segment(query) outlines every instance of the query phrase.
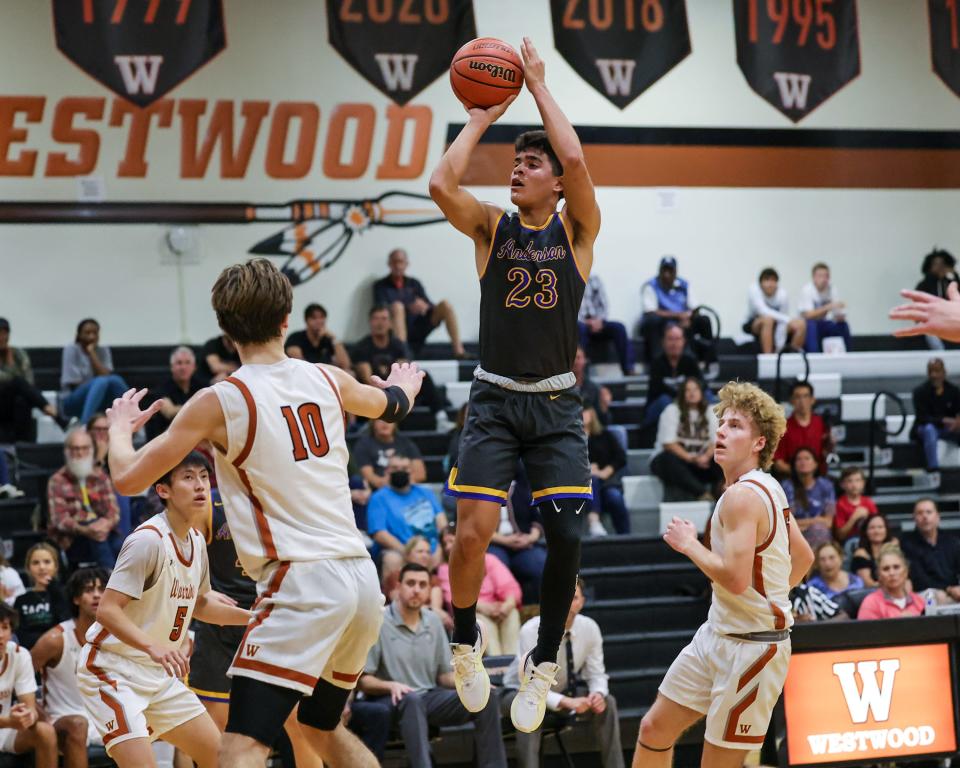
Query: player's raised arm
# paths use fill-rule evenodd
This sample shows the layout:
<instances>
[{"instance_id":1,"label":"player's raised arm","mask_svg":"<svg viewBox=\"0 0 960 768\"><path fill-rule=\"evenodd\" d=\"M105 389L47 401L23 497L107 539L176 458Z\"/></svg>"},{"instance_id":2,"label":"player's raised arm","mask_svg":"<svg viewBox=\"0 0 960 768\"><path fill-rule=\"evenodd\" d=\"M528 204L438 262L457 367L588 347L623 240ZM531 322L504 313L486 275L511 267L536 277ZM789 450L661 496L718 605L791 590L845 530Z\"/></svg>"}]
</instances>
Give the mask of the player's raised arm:
<instances>
[{"instance_id":1,"label":"player's raised arm","mask_svg":"<svg viewBox=\"0 0 960 768\"><path fill-rule=\"evenodd\" d=\"M389 377L385 381L376 375L371 377L372 385L362 384L344 371L333 366L320 365L326 372L333 376L337 383L345 411L370 419L380 419L393 422L402 420L412 409L424 376L415 363L393 363Z\"/></svg>"},{"instance_id":2,"label":"player's raised arm","mask_svg":"<svg viewBox=\"0 0 960 768\"><path fill-rule=\"evenodd\" d=\"M598 234L600 225L600 212L596 200L594 187L585 163L582 145L572 125L545 85L545 66L530 38L524 37L521 52L524 62L524 72L525 82L537 105L551 146L563 168L563 190L566 203L564 211L574 224L575 240L582 244L592 244Z\"/></svg>"},{"instance_id":3,"label":"player's raised arm","mask_svg":"<svg viewBox=\"0 0 960 768\"><path fill-rule=\"evenodd\" d=\"M461 186L472 153L486 129L503 114L516 97L512 96L502 103L486 109L476 108L468 109L469 121L441 158L429 181L429 193L453 226L480 244L486 244L491 236L491 216L499 216L500 210L494 206L480 202L469 192Z\"/></svg>"}]
</instances>

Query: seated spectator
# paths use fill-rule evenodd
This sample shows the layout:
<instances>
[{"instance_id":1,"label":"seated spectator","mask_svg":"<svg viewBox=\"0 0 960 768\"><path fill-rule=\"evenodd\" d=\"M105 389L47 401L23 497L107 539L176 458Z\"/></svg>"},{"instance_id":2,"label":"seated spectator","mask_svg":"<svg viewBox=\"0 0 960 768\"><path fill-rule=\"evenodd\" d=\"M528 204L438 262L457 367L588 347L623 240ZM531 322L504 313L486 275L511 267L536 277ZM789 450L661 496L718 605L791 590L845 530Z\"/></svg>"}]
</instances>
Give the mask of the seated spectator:
<instances>
[{"instance_id":1,"label":"seated spectator","mask_svg":"<svg viewBox=\"0 0 960 768\"><path fill-rule=\"evenodd\" d=\"M582 348L586 349L591 341L599 341L612 340L616 348L619 363L624 377L633 373L633 352L626 328L623 323L608 319L608 302L605 290L599 275L591 274L588 279L579 311L578 320L579 341Z\"/></svg>"},{"instance_id":2,"label":"seated spectator","mask_svg":"<svg viewBox=\"0 0 960 768\"><path fill-rule=\"evenodd\" d=\"M456 314L451 304L444 299L437 304L431 302L419 280L405 275L410 262L405 250L398 248L390 252L388 258L389 274L374 283L373 290L374 305L389 308L395 334L400 341L408 343L415 352L419 352L429 334L443 322L450 338L455 358L465 358L466 354L460 338Z\"/></svg>"},{"instance_id":3,"label":"seated spectator","mask_svg":"<svg viewBox=\"0 0 960 768\"><path fill-rule=\"evenodd\" d=\"M68 602L58 578L60 553L50 544L44 542L33 545L28 549L25 559L25 568L31 580L31 589L17 598L14 607L19 617L17 633L18 643L30 650L43 634L57 624L70 618L71 614Z\"/></svg>"},{"instance_id":4,"label":"seated spectator","mask_svg":"<svg viewBox=\"0 0 960 768\"><path fill-rule=\"evenodd\" d=\"M19 498L25 495L23 491L12 484L6 454L3 450L0 450L0 499L11 498Z\"/></svg>"},{"instance_id":5,"label":"seated spectator","mask_svg":"<svg viewBox=\"0 0 960 768\"><path fill-rule=\"evenodd\" d=\"M508 568L496 557L488 553L485 556L485 572L477 600L477 620L483 630L487 642L486 653L494 656L517 654L520 625L519 608L522 601L521 587ZM448 526L441 535L442 564L437 568L437 578L443 593L444 605L452 616L452 595L448 561L454 545L455 533L453 526Z\"/></svg>"},{"instance_id":6,"label":"seated spectator","mask_svg":"<svg viewBox=\"0 0 960 768\"><path fill-rule=\"evenodd\" d=\"M694 358L687 354L685 350L686 341L681 329L676 324L668 324L664 332L662 351L650 364L650 375L643 421L643 427L657 424L661 414L666 407L678 398L683 380L691 378L700 378L701 372Z\"/></svg>"},{"instance_id":7,"label":"seated spectator","mask_svg":"<svg viewBox=\"0 0 960 768\"><path fill-rule=\"evenodd\" d=\"M841 470L840 485L843 491L836 504L836 512L834 520L834 528L837 540L842 543L853 537L868 517L878 514L878 510L873 500L863 494L865 487L865 477L863 471L858 467L848 467Z\"/></svg>"},{"instance_id":8,"label":"seated spectator","mask_svg":"<svg viewBox=\"0 0 960 768\"><path fill-rule=\"evenodd\" d=\"M311 303L306 308L304 312L305 329L289 335L285 343L285 351L289 357L305 360L310 363L334 365L348 371L352 371L351 360L344 346L327 327L327 311L321 304Z\"/></svg>"},{"instance_id":9,"label":"seated spectator","mask_svg":"<svg viewBox=\"0 0 960 768\"><path fill-rule=\"evenodd\" d=\"M107 579L106 573L98 569L81 569L72 574L65 587L70 600L73 617L58 624L43 634L31 650L34 671L44 680L43 707L57 734L66 768L86 766L87 746L91 744L102 746L100 735L93 723L89 721L77 682L76 669L79 656L85 642L86 632L96 620L96 614Z\"/></svg>"},{"instance_id":10,"label":"seated spectator","mask_svg":"<svg viewBox=\"0 0 960 768\"><path fill-rule=\"evenodd\" d=\"M387 473L388 485L372 493L367 508L367 531L382 553L382 577L385 581L390 574L399 571L403 564L405 544L415 535L423 536L428 542L433 556L434 567L441 561L438 548L439 532L447 526L447 519L434 492L430 489L412 482L410 473L411 459L401 455L394 455L388 460Z\"/></svg>"},{"instance_id":11,"label":"seated spectator","mask_svg":"<svg viewBox=\"0 0 960 768\"><path fill-rule=\"evenodd\" d=\"M717 497L723 474L713 459L718 421L713 409L709 407L703 393L703 386L698 378L686 378L681 395L663 411L659 422L654 456L650 469L664 484L666 497L673 500L713 499Z\"/></svg>"},{"instance_id":12,"label":"seated spectator","mask_svg":"<svg viewBox=\"0 0 960 768\"><path fill-rule=\"evenodd\" d=\"M196 358L192 349L186 346L180 346L173 350L169 359L170 377L149 393L152 402L158 399L162 401L161 410L150 419L145 427L148 439L152 439L166 431L185 403L205 385L197 372Z\"/></svg>"},{"instance_id":13,"label":"seated spectator","mask_svg":"<svg viewBox=\"0 0 960 768\"><path fill-rule=\"evenodd\" d=\"M546 558L544 531L538 505L533 505L529 485L521 465L517 477L511 485L506 505L502 506L500 523L486 551L497 558L508 567L521 586L525 601L534 604L539 602L541 580Z\"/></svg>"},{"instance_id":14,"label":"seated spectator","mask_svg":"<svg viewBox=\"0 0 960 768\"><path fill-rule=\"evenodd\" d=\"M914 438L923 450L927 469L933 471L939 470L938 439L960 444L960 388L947 380L944 362L939 358L931 358L927 365L927 381L915 388L912 394L915 416L913 431Z\"/></svg>"},{"instance_id":15,"label":"seated spectator","mask_svg":"<svg viewBox=\"0 0 960 768\"><path fill-rule=\"evenodd\" d=\"M435 611L449 632L453 627L452 618L443 608L443 593L436 576L437 560L431 549L430 542L424 537L420 535L415 535L408 540L404 546L403 553L403 564L412 562L425 566L431 573L431 593L428 607ZM382 580L381 585L388 604L396 599L399 585L399 570Z\"/></svg>"},{"instance_id":16,"label":"seated spectator","mask_svg":"<svg viewBox=\"0 0 960 768\"><path fill-rule=\"evenodd\" d=\"M710 363L717 361L711 324L708 317L692 314L697 305L691 297L690 284L677 276L677 262L673 256L664 256L660 262L658 275L645 283L641 291L642 316L641 331L645 343L646 359L651 362L657 358L662 350L662 341L668 325L678 325L700 361Z\"/></svg>"},{"instance_id":17,"label":"seated spectator","mask_svg":"<svg viewBox=\"0 0 960 768\"><path fill-rule=\"evenodd\" d=\"M609 431L604 428L593 408L588 407L583 410L583 426L588 439L588 452L591 469L592 489L593 495L592 508L588 516L588 528L591 536L605 536L607 532L599 519L602 514L608 514L617 534L629 534L631 529L630 515L624 502L621 475L626 465L626 454L619 440Z\"/></svg>"},{"instance_id":18,"label":"seated spectator","mask_svg":"<svg viewBox=\"0 0 960 768\"><path fill-rule=\"evenodd\" d=\"M411 460L410 471L412 483L426 483L426 467L419 450L414 442L397 431L396 423L375 419L370 422L369 431L358 439L352 450L352 460L364 481L368 484L372 491L388 486L387 466L391 457L398 454Z\"/></svg>"},{"instance_id":19,"label":"seated spectator","mask_svg":"<svg viewBox=\"0 0 960 768\"><path fill-rule=\"evenodd\" d=\"M832 529L836 503L833 484L826 478L819 475L815 454L808 448L802 447L795 453L792 465L790 478L784 481L782 485L800 529L806 539L815 550L818 545L832 540Z\"/></svg>"},{"instance_id":20,"label":"seated spectator","mask_svg":"<svg viewBox=\"0 0 960 768\"><path fill-rule=\"evenodd\" d=\"M592 407L597 413L599 420L606 426L610 426L611 416L609 409L612 399L612 394L606 386L596 384L590 377L587 369L588 359L582 346L578 346L576 352L572 371L575 376L575 386L580 392L584 407Z\"/></svg>"},{"instance_id":21,"label":"seated spectator","mask_svg":"<svg viewBox=\"0 0 960 768\"><path fill-rule=\"evenodd\" d=\"M825 594L810 582L806 582L798 585L791 590L789 595L795 620L800 623L836 620L844 620L849 618L846 612L842 610L839 604Z\"/></svg>"},{"instance_id":22,"label":"seated spectator","mask_svg":"<svg viewBox=\"0 0 960 768\"><path fill-rule=\"evenodd\" d=\"M10 324L5 318L0 318L0 442L34 442L36 438L36 426L32 416L32 411L35 407L52 418L62 427L66 427L66 421L62 420L55 406L47 401L43 394L34 384L34 377L30 359L25 350L9 346Z\"/></svg>"},{"instance_id":23,"label":"seated spectator","mask_svg":"<svg viewBox=\"0 0 960 768\"><path fill-rule=\"evenodd\" d=\"M15 604L16 598L25 593L25 588L19 572L11 566L4 555L0 554L0 593L0 599L12 608Z\"/></svg>"},{"instance_id":24,"label":"seated spectator","mask_svg":"<svg viewBox=\"0 0 960 768\"><path fill-rule=\"evenodd\" d=\"M814 265L812 272L812 280L802 287L798 308L806 323L805 348L807 352L822 352L822 339L829 337L841 337L844 341L846 350L851 351L851 335L845 312L845 303L839 300L830 279L830 268L821 262Z\"/></svg>"},{"instance_id":25,"label":"seated spectator","mask_svg":"<svg viewBox=\"0 0 960 768\"><path fill-rule=\"evenodd\" d=\"M616 698L609 692L603 652L603 639L598 623L580 613L585 603L584 582L578 577L574 595L565 625L565 631L557 658L558 674L552 690L547 693L546 706L551 711L575 714L589 720L600 751L600 765L604 768L620 768L624 765ZM508 706L519 689L519 666L536 645L540 618L535 616L525 623L520 631L520 641L518 654L504 675L504 706ZM541 728L529 733L517 732L517 758L519 768L537 768L540 764Z\"/></svg>"},{"instance_id":26,"label":"seated spectator","mask_svg":"<svg viewBox=\"0 0 960 768\"><path fill-rule=\"evenodd\" d=\"M853 553L851 571L861 577L865 587L878 587L877 575L877 559L884 545L890 543L900 546L899 541L892 533L890 526L885 516L881 512L862 520L857 547Z\"/></svg>"},{"instance_id":27,"label":"seated spectator","mask_svg":"<svg viewBox=\"0 0 960 768\"><path fill-rule=\"evenodd\" d=\"M129 388L123 378L113 372L112 354L110 348L99 346L100 325L95 319L84 319L78 324L75 342L63 348L61 371L61 403L64 414L69 417L77 417L85 424L96 411L103 411Z\"/></svg>"},{"instance_id":28,"label":"seated spectator","mask_svg":"<svg viewBox=\"0 0 960 768\"><path fill-rule=\"evenodd\" d=\"M37 708L36 697L37 686L29 651L12 640L18 625L16 612L5 604L0 604L0 706L4 714L3 742L0 746L0 752L10 754L34 753L33 765L52 768L58 765L57 737L52 725L41 718ZM14 693L17 701L13 703Z\"/></svg>"},{"instance_id":29,"label":"seated spectator","mask_svg":"<svg viewBox=\"0 0 960 768\"><path fill-rule=\"evenodd\" d=\"M815 553L815 568L817 572L809 581L810 585L817 588L827 597L832 599L849 590L860 589L864 587L864 583L860 577L843 569L843 562L844 554L842 548L834 541L827 541L817 547Z\"/></svg>"},{"instance_id":30,"label":"seated spectator","mask_svg":"<svg viewBox=\"0 0 960 768\"><path fill-rule=\"evenodd\" d=\"M66 464L50 478L47 489L49 514L48 535L63 549L72 568L84 563L95 563L101 567L112 569L119 551L119 542L111 541L111 534L118 524L119 512L115 491L108 475L94 466L94 445L91 436L82 426L68 431L64 445Z\"/></svg>"},{"instance_id":31,"label":"seated spectator","mask_svg":"<svg viewBox=\"0 0 960 768\"><path fill-rule=\"evenodd\" d=\"M923 279L916 285L915 290L930 294L942 298L947 298L947 289L950 283L960 283L960 279L955 271L956 261L952 254L943 249L935 248L924 257L921 268ZM929 349L942 350L946 347L942 340L932 335L925 335Z\"/></svg>"},{"instance_id":32,"label":"seated spectator","mask_svg":"<svg viewBox=\"0 0 960 768\"><path fill-rule=\"evenodd\" d=\"M210 384L217 383L225 379L238 369L242 363L236 346L232 340L223 333L206 341L202 350L202 374Z\"/></svg>"},{"instance_id":33,"label":"seated spectator","mask_svg":"<svg viewBox=\"0 0 960 768\"><path fill-rule=\"evenodd\" d=\"M879 588L864 598L856 618L863 620L896 618L923 615L925 607L924 599L910 588L910 568L904 553L896 545L886 544L881 551L878 562Z\"/></svg>"},{"instance_id":34,"label":"seated spectator","mask_svg":"<svg viewBox=\"0 0 960 768\"><path fill-rule=\"evenodd\" d=\"M771 355L776 349L786 347L797 349L803 348L805 342L806 324L803 318L792 318L789 313L789 304L786 289L779 286L779 276L775 269L767 268L760 273L758 282L750 285L748 289L748 308L747 317L743 325L743 331L754 336L759 341L762 353Z\"/></svg>"},{"instance_id":35,"label":"seated spectator","mask_svg":"<svg viewBox=\"0 0 960 768\"><path fill-rule=\"evenodd\" d=\"M354 345L353 352L354 370L358 379L364 384L371 384L374 376L386 380L394 363L409 361L412 357L406 343L393 334L391 330L391 317L387 307L378 305L372 308L368 317L370 333ZM436 418L436 427L438 431L447 432L453 427L443 409L444 403L430 375L425 373L417 403L428 407Z\"/></svg>"},{"instance_id":36,"label":"seated spectator","mask_svg":"<svg viewBox=\"0 0 960 768\"><path fill-rule=\"evenodd\" d=\"M94 444L94 468L101 470L109 477L110 471L108 454L109 450L109 425L105 413L96 413L86 425L86 430L93 440ZM111 534L111 544L118 553L122 542L132 529L131 520L131 498L120 494L114 489L118 507L119 515L117 526Z\"/></svg>"},{"instance_id":37,"label":"seated spectator","mask_svg":"<svg viewBox=\"0 0 960 768\"><path fill-rule=\"evenodd\" d=\"M454 688L450 644L439 618L426 608L430 587L429 572L424 566L409 562L401 571L398 598L386 608L378 642L370 650L364 671L358 682L358 689L368 698L354 702L350 727L355 730L378 759L382 760L391 722L397 719L409 766L431 766L429 728L464 724L473 720L478 765L490 768L506 768L507 762L500 724L499 690L492 687L487 707L473 715L463 707ZM456 656L452 663L462 663Z\"/></svg>"},{"instance_id":38,"label":"seated spectator","mask_svg":"<svg viewBox=\"0 0 960 768\"><path fill-rule=\"evenodd\" d=\"M826 455L833 447L831 432L822 416L813 412L815 402L813 385L806 381L797 381L792 385L790 401L793 411L787 422L786 432L780 442L774 455L774 473L788 477L793 459L797 451L802 447L812 451L815 457L821 474L826 472Z\"/></svg>"},{"instance_id":39,"label":"seated spectator","mask_svg":"<svg viewBox=\"0 0 960 768\"><path fill-rule=\"evenodd\" d=\"M940 530L940 516L935 500L923 497L915 502L913 513L915 529L903 534L901 538L901 548L909 563L913 589L920 593L930 589L935 590L938 603L960 602L960 538L948 531Z\"/></svg>"}]
</instances>

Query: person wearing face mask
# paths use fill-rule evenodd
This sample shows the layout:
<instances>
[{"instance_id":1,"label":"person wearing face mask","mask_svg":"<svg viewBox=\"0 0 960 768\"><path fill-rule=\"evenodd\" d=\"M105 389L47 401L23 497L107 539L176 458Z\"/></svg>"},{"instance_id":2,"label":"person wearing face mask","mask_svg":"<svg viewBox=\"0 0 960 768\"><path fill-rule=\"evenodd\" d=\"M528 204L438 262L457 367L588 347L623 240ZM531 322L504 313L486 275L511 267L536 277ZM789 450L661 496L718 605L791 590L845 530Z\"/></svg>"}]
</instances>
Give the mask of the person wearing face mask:
<instances>
[{"instance_id":1,"label":"person wearing face mask","mask_svg":"<svg viewBox=\"0 0 960 768\"><path fill-rule=\"evenodd\" d=\"M411 475L411 459L399 454L395 454L388 459L385 475L388 483L371 495L367 509L367 532L375 543L374 556L379 552L382 556L382 577L384 581L402 568L405 544L415 535L423 536L429 544L434 566L439 565L440 559L438 547L439 532L447 526L447 519L435 494L429 489L412 482Z\"/></svg>"},{"instance_id":2,"label":"person wearing face mask","mask_svg":"<svg viewBox=\"0 0 960 768\"><path fill-rule=\"evenodd\" d=\"M105 568L112 568L119 550L118 536L112 540L110 534L118 526L119 510L113 485L108 475L95 465L94 441L83 426L69 430L64 443L65 465L51 477L48 486L49 525L48 534L66 554L72 567L85 563L93 563Z\"/></svg>"}]
</instances>

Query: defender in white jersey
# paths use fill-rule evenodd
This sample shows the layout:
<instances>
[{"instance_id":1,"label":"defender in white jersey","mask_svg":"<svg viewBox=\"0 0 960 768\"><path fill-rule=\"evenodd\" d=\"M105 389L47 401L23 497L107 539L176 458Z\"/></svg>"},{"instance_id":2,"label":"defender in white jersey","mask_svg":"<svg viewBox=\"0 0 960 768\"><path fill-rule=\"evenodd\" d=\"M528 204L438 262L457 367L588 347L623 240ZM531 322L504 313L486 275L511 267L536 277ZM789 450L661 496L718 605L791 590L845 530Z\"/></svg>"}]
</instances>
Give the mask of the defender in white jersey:
<instances>
[{"instance_id":1,"label":"defender in white jersey","mask_svg":"<svg viewBox=\"0 0 960 768\"><path fill-rule=\"evenodd\" d=\"M18 613L5 603L0 602L0 753L22 754L33 751L36 768L56 768L58 761L56 733L51 725L38 719L35 693L37 688L29 651L10 640L18 622ZM17 695L17 703L12 705L13 693Z\"/></svg>"},{"instance_id":2,"label":"defender in white jersey","mask_svg":"<svg viewBox=\"0 0 960 768\"><path fill-rule=\"evenodd\" d=\"M722 389L715 410L719 418L715 459L724 472L726 488L711 517L706 545L699 543L694 523L674 517L663 538L671 547L689 557L713 583L713 597L708 619L667 671L654 704L641 723L633 766L671 766L674 743L687 728L706 716L705 741L701 766L705 768L741 768L747 752L762 745L772 712L784 684L790 657L789 629L793 622L788 592L802 580L813 561L813 554L794 522L781 486L766 471L787 425L781 408L772 398L754 385L730 382Z\"/></svg>"},{"instance_id":3,"label":"defender in white jersey","mask_svg":"<svg viewBox=\"0 0 960 768\"><path fill-rule=\"evenodd\" d=\"M43 708L55 729L65 768L87 768L87 746L91 744L102 746L102 740L93 722L89 720L77 681L77 664L86 633L96 620L96 614L107 580L107 573L99 568L86 568L75 571L68 580L66 588L75 618L59 623L42 635L30 651L35 671L41 676Z\"/></svg>"},{"instance_id":4,"label":"defender in white jersey","mask_svg":"<svg viewBox=\"0 0 960 768\"><path fill-rule=\"evenodd\" d=\"M134 530L126 539L99 605L96 621L88 629L77 667L78 685L89 717L98 729L109 756L122 768L141 768L155 765L150 743L160 737L189 755L201 768L216 766L220 733L196 696L180 680L190 669L183 649L192 617L219 625L245 625L251 614L210 592L205 538L191 525L207 512L210 501L209 470L203 455L193 451L157 482L155 489L167 508Z\"/></svg>"},{"instance_id":5,"label":"defender in white jersey","mask_svg":"<svg viewBox=\"0 0 960 768\"><path fill-rule=\"evenodd\" d=\"M338 368L288 359L282 347L293 299L290 283L269 260L259 259L225 269L214 286L212 301L222 331L235 342L243 365L230 378L193 396L163 435L134 452L131 436L158 408L157 403L141 412L138 404L146 392L128 392L109 409L111 475L120 493L140 492L155 474L165 472L181 454L205 439L215 445L219 488L240 562L259 585L254 615L231 668L230 710L219 764L228 768L265 765L270 746L296 704L305 736L318 756L331 764L363 768L377 766L374 756L340 724L341 711L363 668L367 652L379 635L383 604L375 569L354 523L348 483L344 412L397 422L409 413L423 377L414 364L395 365L386 381L373 377L377 386L365 386Z\"/></svg>"}]
</instances>

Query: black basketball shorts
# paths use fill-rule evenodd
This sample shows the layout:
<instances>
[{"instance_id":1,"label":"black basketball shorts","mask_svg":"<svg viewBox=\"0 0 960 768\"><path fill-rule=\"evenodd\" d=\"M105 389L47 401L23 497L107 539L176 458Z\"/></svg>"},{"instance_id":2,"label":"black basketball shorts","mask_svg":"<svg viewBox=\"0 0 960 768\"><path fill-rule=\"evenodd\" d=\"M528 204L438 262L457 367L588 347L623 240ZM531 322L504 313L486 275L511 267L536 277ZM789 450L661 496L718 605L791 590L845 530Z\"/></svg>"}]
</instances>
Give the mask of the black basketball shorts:
<instances>
[{"instance_id":1,"label":"black basketball shorts","mask_svg":"<svg viewBox=\"0 0 960 768\"><path fill-rule=\"evenodd\" d=\"M190 661L190 671L186 682L189 688L202 700L214 701L228 703L230 698L231 681L227 673L246 630L246 626L217 626L198 621L195 626L195 648Z\"/></svg>"}]
</instances>

